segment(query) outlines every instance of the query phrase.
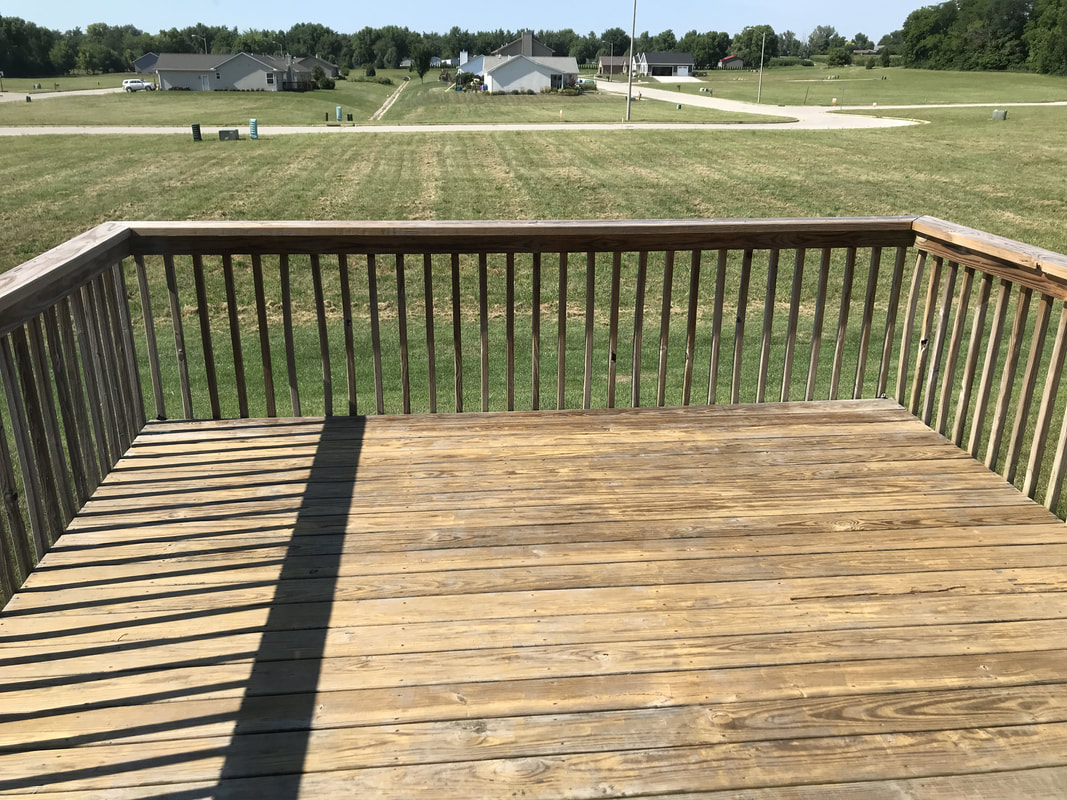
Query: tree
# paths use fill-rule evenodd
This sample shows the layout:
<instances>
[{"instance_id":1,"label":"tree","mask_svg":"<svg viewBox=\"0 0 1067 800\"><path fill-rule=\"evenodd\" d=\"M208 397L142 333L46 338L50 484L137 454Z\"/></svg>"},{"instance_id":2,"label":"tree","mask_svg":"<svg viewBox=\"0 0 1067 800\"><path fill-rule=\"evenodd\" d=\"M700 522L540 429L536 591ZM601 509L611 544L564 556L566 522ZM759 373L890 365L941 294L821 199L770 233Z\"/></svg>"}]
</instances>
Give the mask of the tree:
<instances>
[{"instance_id":1,"label":"tree","mask_svg":"<svg viewBox=\"0 0 1067 800\"><path fill-rule=\"evenodd\" d=\"M1036 0L1032 18L1026 27L1023 38L1029 48L1028 65L1034 70L1041 73L1063 75L1067 74L1067 0Z\"/></svg>"},{"instance_id":2,"label":"tree","mask_svg":"<svg viewBox=\"0 0 1067 800\"><path fill-rule=\"evenodd\" d=\"M731 48L733 53L743 59L746 65L753 66L758 66L761 58L761 49L765 59L768 60L779 55L779 45L778 38L770 24L747 27L733 39ZM765 49L762 48L764 34L766 37L766 44Z\"/></svg>"},{"instance_id":3,"label":"tree","mask_svg":"<svg viewBox=\"0 0 1067 800\"><path fill-rule=\"evenodd\" d=\"M798 57L802 55L801 50L802 44L797 38L795 34L792 30L787 30L778 35L779 41L779 54L783 56Z\"/></svg>"},{"instance_id":4,"label":"tree","mask_svg":"<svg viewBox=\"0 0 1067 800\"><path fill-rule=\"evenodd\" d=\"M874 49L874 43L869 37L862 33L857 33L853 38L853 43L856 49L865 50L869 50Z\"/></svg>"},{"instance_id":5,"label":"tree","mask_svg":"<svg viewBox=\"0 0 1067 800\"><path fill-rule=\"evenodd\" d=\"M616 27L607 29L600 35L603 42L603 47L601 54L620 56L625 55L630 44L630 36L621 28Z\"/></svg>"},{"instance_id":6,"label":"tree","mask_svg":"<svg viewBox=\"0 0 1067 800\"><path fill-rule=\"evenodd\" d=\"M839 46L831 49L827 55L827 65L832 67L837 66L845 66L852 63L852 53L851 49L845 46Z\"/></svg>"},{"instance_id":7,"label":"tree","mask_svg":"<svg viewBox=\"0 0 1067 800\"><path fill-rule=\"evenodd\" d=\"M424 76L429 70L432 53L429 47L423 42L420 42L411 48L411 69L420 77L420 82L424 82Z\"/></svg>"},{"instance_id":8,"label":"tree","mask_svg":"<svg viewBox=\"0 0 1067 800\"><path fill-rule=\"evenodd\" d=\"M671 52L676 48L677 40L672 30L668 29L658 34L653 38L652 46L653 52Z\"/></svg>"},{"instance_id":9,"label":"tree","mask_svg":"<svg viewBox=\"0 0 1067 800\"><path fill-rule=\"evenodd\" d=\"M816 55L827 54L831 48L844 46L846 42L833 26L825 25L820 25L815 28L808 37L808 43L811 54Z\"/></svg>"}]
</instances>

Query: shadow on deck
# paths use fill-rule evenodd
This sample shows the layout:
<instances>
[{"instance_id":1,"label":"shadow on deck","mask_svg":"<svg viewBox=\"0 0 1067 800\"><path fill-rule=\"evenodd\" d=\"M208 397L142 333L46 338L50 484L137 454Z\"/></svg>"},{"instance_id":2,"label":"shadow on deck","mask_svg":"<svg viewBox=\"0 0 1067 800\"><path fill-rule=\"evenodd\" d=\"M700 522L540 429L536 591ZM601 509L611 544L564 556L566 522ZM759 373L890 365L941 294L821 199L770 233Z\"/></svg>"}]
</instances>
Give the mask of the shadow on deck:
<instances>
[{"instance_id":1,"label":"shadow on deck","mask_svg":"<svg viewBox=\"0 0 1067 800\"><path fill-rule=\"evenodd\" d=\"M0 793L71 798L336 797L618 796L745 791L744 797L1062 796L1067 786L1067 656L1063 641L1067 544L1063 524L891 401L442 416L150 423L0 617Z\"/></svg>"}]
</instances>

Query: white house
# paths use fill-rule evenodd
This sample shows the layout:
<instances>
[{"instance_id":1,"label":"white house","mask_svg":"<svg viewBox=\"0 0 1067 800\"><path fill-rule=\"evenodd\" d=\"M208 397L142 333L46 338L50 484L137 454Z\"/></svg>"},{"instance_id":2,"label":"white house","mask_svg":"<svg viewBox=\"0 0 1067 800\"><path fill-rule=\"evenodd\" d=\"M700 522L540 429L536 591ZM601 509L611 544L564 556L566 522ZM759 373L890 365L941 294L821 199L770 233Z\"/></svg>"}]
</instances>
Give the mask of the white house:
<instances>
[{"instance_id":1,"label":"white house","mask_svg":"<svg viewBox=\"0 0 1067 800\"><path fill-rule=\"evenodd\" d=\"M483 75L488 91L528 91L539 92L545 88L560 89L572 86L576 83L579 71L576 59L572 57L531 57L522 55L509 57L487 56L483 62Z\"/></svg>"},{"instance_id":2,"label":"white house","mask_svg":"<svg viewBox=\"0 0 1067 800\"><path fill-rule=\"evenodd\" d=\"M687 53L655 52L643 52L637 54L633 61L634 75L683 77L690 76L694 69L694 63L691 54Z\"/></svg>"}]
</instances>

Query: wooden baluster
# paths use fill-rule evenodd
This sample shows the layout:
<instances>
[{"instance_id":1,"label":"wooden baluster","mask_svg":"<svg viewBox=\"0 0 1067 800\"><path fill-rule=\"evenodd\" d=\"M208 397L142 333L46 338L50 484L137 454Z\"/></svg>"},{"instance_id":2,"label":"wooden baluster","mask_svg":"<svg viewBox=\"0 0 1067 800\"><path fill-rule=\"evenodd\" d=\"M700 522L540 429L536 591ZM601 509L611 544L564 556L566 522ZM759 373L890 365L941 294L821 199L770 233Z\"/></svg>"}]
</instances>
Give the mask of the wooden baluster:
<instances>
[{"instance_id":1,"label":"wooden baluster","mask_svg":"<svg viewBox=\"0 0 1067 800\"><path fill-rule=\"evenodd\" d=\"M565 409L565 382L567 307L567 285L568 253L560 253L559 260L559 277L558 300L559 313L558 322L557 345L557 409Z\"/></svg>"},{"instance_id":2,"label":"wooden baluster","mask_svg":"<svg viewBox=\"0 0 1067 800\"><path fill-rule=\"evenodd\" d=\"M179 373L179 378L184 418L193 419L193 410L187 359L182 320L182 313L173 256L167 253L164 257L164 264L170 307L175 346L176 360Z\"/></svg>"},{"instance_id":3,"label":"wooden baluster","mask_svg":"<svg viewBox=\"0 0 1067 800\"><path fill-rule=\"evenodd\" d=\"M515 391L515 367L514 352L515 318L514 273L515 273L514 254L509 251L506 255L505 306L506 325L505 336L506 396L506 406L508 411L514 411Z\"/></svg>"},{"instance_id":4,"label":"wooden baluster","mask_svg":"<svg viewBox=\"0 0 1067 800\"><path fill-rule=\"evenodd\" d=\"M905 404L907 382L911 355L910 351L916 310L922 282L927 254L925 251L919 251L913 273L906 312L901 334L901 346L899 355L896 394L896 400L901 406Z\"/></svg>"},{"instance_id":5,"label":"wooden baluster","mask_svg":"<svg viewBox=\"0 0 1067 800\"><path fill-rule=\"evenodd\" d=\"M972 425L967 449L973 457L977 459L984 428L984 422L993 381L999 358L999 353L1012 285L1008 280L1001 279L999 286L992 326L987 342L986 353L974 410L972 414Z\"/></svg>"},{"instance_id":6,"label":"wooden baluster","mask_svg":"<svg viewBox=\"0 0 1067 800\"><path fill-rule=\"evenodd\" d=\"M17 569L12 545L9 541L6 525L0 519L0 608L2 608L14 594L20 583L20 578Z\"/></svg>"},{"instance_id":7,"label":"wooden baluster","mask_svg":"<svg viewBox=\"0 0 1067 800\"><path fill-rule=\"evenodd\" d=\"M963 338L963 333L969 308L971 291L975 272L972 268L965 268L963 277L952 335L949 344L949 350L943 372L940 400L936 424L936 428L942 435L946 434L949 409L952 397L952 388L954 384L959 353Z\"/></svg>"},{"instance_id":8,"label":"wooden baluster","mask_svg":"<svg viewBox=\"0 0 1067 800\"><path fill-rule=\"evenodd\" d=\"M82 455L82 466L87 496L93 494L101 479L98 452L93 443L93 435L89 419L89 401L85 389L90 380L88 374L83 378L79 366L74 334L74 325L71 317L69 300L65 298L47 311L45 316L49 339L59 342L67 375L67 381L71 394L71 403L79 445Z\"/></svg>"},{"instance_id":9,"label":"wooden baluster","mask_svg":"<svg viewBox=\"0 0 1067 800\"><path fill-rule=\"evenodd\" d=\"M690 402L695 356L696 334L696 319L699 301L699 283L702 251L694 249L691 254L691 260L686 332L685 358L683 380L683 406L688 406Z\"/></svg>"},{"instance_id":10,"label":"wooden baluster","mask_svg":"<svg viewBox=\"0 0 1067 800\"><path fill-rule=\"evenodd\" d=\"M765 403L770 357L770 352L773 334L773 319L778 277L779 255L779 249L773 249L769 251L767 283L765 298L759 367L759 372L757 380L756 403Z\"/></svg>"},{"instance_id":11,"label":"wooden baluster","mask_svg":"<svg viewBox=\"0 0 1067 800\"><path fill-rule=\"evenodd\" d=\"M585 325L585 349L583 395L583 408L588 410L591 406L593 348L595 294L596 254L592 250L586 253Z\"/></svg>"},{"instance_id":12,"label":"wooden baluster","mask_svg":"<svg viewBox=\"0 0 1067 800\"><path fill-rule=\"evenodd\" d=\"M59 417L56 407L51 378L52 374L46 363L46 348L40 318L35 318L24 328L28 339L29 366L37 389L37 412L49 458L53 468L54 481L62 514L60 533L72 519L80 504L75 498L71 476L68 471L67 458L63 448ZM70 442L73 446L67 449L73 454L76 450L76 436ZM61 371L54 373L57 385L61 382ZM27 396L28 405L32 406Z\"/></svg>"},{"instance_id":13,"label":"wooden baluster","mask_svg":"<svg viewBox=\"0 0 1067 800\"><path fill-rule=\"evenodd\" d=\"M636 278L634 326L632 350L631 395L631 407L635 408L640 407L641 402L640 397L641 393L642 359L643 322L647 276L648 251L641 251L638 255L638 269Z\"/></svg>"},{"instance_id":14,"label":"wooden baluster","mask_svg":"<svg viewBox=\"0 0 1067 800\"><path fill-rule=\"evenodd\" d=\"M489 346L488 323L488 277L487 254L481 253L478 260L479 282L480 354L481 404L482 413L489 411Z\"/></svg>"},{"instance_id":15,"label":"wooden baluster","mask_svg":"<svg viewBox=\"0 0 1067 800\"><path fill-rule=\"evenodd\" d=\"M621 268L621 252L613 252L612 271L611 296L609 318L609 353L608 376L608 392L607 405L610 409L615 407L616 379L617 362Z\"/></svg>"},{"instance_id":16,"label":"wooden baluster","mask_svg":"<svg viewBox=\"0 0 1067 800\"><path fill-rule=\"evenodd\" d=\"M832 364L829 400L838 400L840 381L843 365L847 335L847 327L850 311L852 290L854 278L856 255L856 248L851 247L846 250L846 262L842 280L842 286L839 316L833 361Z\"/></svg>"},{"instance_id":17,"label":"wooden baluster","mask_svg":"<svg viewBox=\"0 0 1067 800\"><path fill-rule=\"evenodd\" d=\"M85 448L87 431L81 429L78 414L78 409L84 407L84 396L64 347L63 339L59 332L56 306L52 306L43 314L48 340L48 351L55 381L59 409L61 413L74 484L77 508L84 504L92 492L88 487L89 465L94 463L92 448Z\"/></svg>"},{"instance_id":18,"label":"wooden baluster","mask_svg":"<svg viewBox=\"0 0 1067 800\"><path fill-rule=\"evenodd\" d=\"M930 339L938 290L940 286L943 261L942 257L935 257L931 271L923 317L920 330L919 348L908 407L910 412L918 417L919 407L923 393L923 383L929 358Z\"/></svg>"},{"instance_id":19,"label":"wooden baluster","mask_svg":"<svg viewBox=\"0 0 1067 800\"><path fill-rule=\"evenodd\" d=\"M134 259L141 304L143 322L145 327L146 347L156 413L155 418L159 420L166 420L165 401L162 382L161 366L156 336L154 319L145 263L143 256L137 255Z\"/></svg>"},{"instance_id":20,"label":"wooden baluster","mask_svg":"<svg viewBox=\"0 0 1067 800\"><path fill-rule=\"evenodd\" d=\"M1031 341L1030 350L1020 392L1004 467L1004 477L1010 483L1014 483L1037 381L1038 373L1041 369L1043 350L1054 299L1049 295L1041 294L1038 306L1038 313Z\"/></svg>"},{"instance_id":21,"label":"wooden baluster","mask_svg":"<svg viewBox=\"0 0 1067 800\"><path fill-rule=\"evenodd\" d=\"M463 378L462 355L462 329L459 266L459 253L451 253L451 282L453 333L454 385L455 409L457 413L463 412Z\"/></svg>"},{"instance_id":22,"label":"wooden baluster","mask_svg":"<svg viewBox=\"0 0 1067 800\"><path fill-rule=\"evenodd\" d=\"M312 253L310 258L313 286L313 293L315 305L323 389L324 416L333 416L333 400L332 375L324 297L321 264L319 254Z\"/></svg>"},{"instance_id":23,"label":"wooden baluster","mask_svg":"<svg viewBox=\"0 0 1067 800\"><path fill-rule=\"evenodd\" d=\"M102 305L96 282L83 286L83 292L86 298L86 318L90 340L96 362L100 370L100 388L105 407L105 420L108 426L109 456L109 467L116 463L128 446L124 430L126 421L119 391L117 378L108 344L106 313Z\"/></svg>"},{"instance_id":24,"label":"wooden baluster","mask_svg":"<svg viewBox=\"0 0 1067 800\"><path fill-rule=\"evenodd\" d=\"M267 416L272 418L277 416L269 329L266 309L265 296L261 259L260 255L252 255L252 268L256 303L258 332L259 336L265 400Z\"/></svg>"},{"instance_id":25,"label":"wooden baluster","mask_svg":"<svg viewBox=\"0 0 1067 800\"><path fill-rule=\"evenodd\" d=\"M358 415L355 367L355 356L351 291L347 254L338 254L338 261L345 347L348 406L348 415ZM432 325L428 335L432 338Z\"/></svg>"},{"instance_id":26,"label":"wooden baluster","mask_svg":"<svg viewBox=\"0 0 1067 800\"><path fill-rule=\"evenodd\" d=\"M823 248L820 265L816 303L813 324L813 332L804 400L809 401L814 399L815 388L817 379L819 358L823 329L828 278L830 262L832 252L830 248Z\"/></svg>"},{"instance_id":27,"label":"wooden baluster","mask_svg":"<svg viewBox=\"0 0 1067 800\"><path fill-rule=\"evenodd\" d=\"M243 360L243 353L238 312L232 256L223 255L223 267L228 319L235 377L235 382L238 399L238 410L240 418L248 418L249 412L246 381Z\"/></svg>"},{"instance_id":28,"label":"wooden baluster","mask_svg":"<svg viewBox=\"0 0 1067 800\"><path fill-rule=\"evenodd\" d=\"M400 355L402 402L402 409L404 414L411 414L411 406L409 362L409 352L407 326L406 280L405 273L404 254L396 253L395 258L395 274L397 291L398 324Z\"/></svg>"},{"instance_id":29,"label":"wooden baluster","mask_svg":"<svg viewBox=\"0 0 1067 800\"><path fill-rule=\"evenodd\" d=\"M38 400L29 363L25 332L20 327L2 340L2 362L0 369L7 392L8 407L13 413L12 423L21 467L24 491L35 508L30 518L34 532L37 561L41 558L62 531L63 527L59 513L59 500L40 420Z\"/></svg>"},{"instance_id":30,"label":"wooden baluster","mask_svg":"<svg viewBox=\"0 0 1067 800\"><path fill-rule=\"evenodd\" d=\"M861 328L859 350L852 397L857 400L863 396L866 366L868 358L880 267L882 247L872 247L868 273L868 277Z\"/></svg>"},{"instance_id":31,"label":"wooden baluster","mask_svg":"<svg viewBox=\"0 0 1067 800\"><path fill-rule=\"evenodd\" d=\"M532 285L531 354L531 408L536 411L540 409L540 375L541 371L540 362L541 355L540 351L541 347L540 339L541 333L541 253L535 251L532 255Z\"/></svg>"},{"instance_id":32,"label":"wooden baluster","mask_svg":"<svg viewBox=\"0 0 1067 800\"><path fill-rule=\"evenodd\" d=\"M738 301L735 318L734 350L732 370L731 393L731 403L736 404L740 402L740 391L743 357L744 333L747 314L748 297L753 253L752 249L746 249L743 254L739 286Z\"/></svg>"},{"instance_id":33,"label":"wooden baluster","mask_svg":"<svg viewBox=\"0 0 1067 800\"><path fill-rule=\"evenodd\" d=\"M0 415L0 500L7 513L8 527L10 528L11 556L9 563L15 567L15 584L30 574L36 562L30 548L31 542L30 535L26 529L22 511L19 501L19 488L13 469L13 461L8 442L8 435ZM7 387L7 370L4 365L6 361L3 350L7 343L6 339L0 342L0 378ZM31 521L35 502L31 496L27 494L27 507ZM12 436L18 448L19 437L14 430ZM15 408L9 404L8 410ZM30 490L37 490L34 485ZM0 529L0 537L4 533Z\"/></svg>"},{"instance_id":34,"label":"wooden baluster","mask_svg":"<svg viewBox=\"0 0 1067 800\"><path fill-rule=\"evenodd\" d=\"M713 304L713 316L712 335L709 360L709 375L707 404L711 405L717 403L718 377L719 379L722 336L722 325L728 250L720 249L718 253L715 288Z\"/></svg>"},{"instance_id":35,"label":"wooden baluster","mask_svg":"<svg viewBox=\"0 0 1067 800\"><path fill-rule=\"evenodd\" d=\"M113 285L113 292L116 309L115 317L120 333L119 348L131 402L135 435L140 433L146 422L143 391L134 339L134 334L124 270L122 263L117 263L110 272Z\"/></svg>"},{"instance_id":36,"label":"wooden baluster","mask_svg":"<svg viewBox=\"0 0 1067 800\"><path fill-rule=\"evenodd\" d=\"M657 386L657 406L661 407L665 405L666 374L667 376L670 319L671 315L671 305L673 285L674 251L666 251L665 256L661 316Z\"/></svg>"},{"instance_id":37,"label":"wooden baluster","mask_svg":"<svg viewBox=\"0 0 1067 800\"><path fill-rule=\"evenodd\" d=\"M287 254L281 254L279 264L281 299L283 318L283 331L290 399L291 405L291 412L294 417L302 417L295 352L295 347L290 280L290 269L289 258Z\"/></svg>"},{"instance_id":38,"label":"wooden baluster","mask_svg":"<svg viewBox=\"0 0 1067 800\"><path fill-rule=\"evenodd\" d=\"M1020 287L1013 324L1003 371L984 463L990 469L996 471L995 466L998 459L1014 382L1033 290L1028 287Z\"/></svg>"},{"instance_id":39,"label":"wooden baluster","mask_svg":"<svg viewBox=\"0 0 1067 800\"><path fill-rule=\"evenodd\" d=\"M377 414L384 414L384 389L383 384L379 308L378 300L376 254L367 254L368 299L371 322L372 356L374 382Z\"/></svg>"},{"instance_id":40,"label":"wooden baluster","mask_svg":"<svg viewBox=\"0 0 1067 800\"><path fill-rule=\"evenodd\" d=\"M891 367L893 340L903 278L903 272L907 255L907 248L898 246L890 294L878 381L876 392L878 397L887 396L889 373Z\"/></svg>"},{"instance_id":41,"label":"wooden baluster","mask_svg":"<svg viewBox=\"0 0 1067 800\"><path fill-rule=\"evenodd\" d=\"M1061 313L1035 426L1035 432L1025 475L1022 492L1033 499L1036 495L1038 481L1047 445L1048 436L1064 365L1065 354L1067 354L1067 303L1060 302ZM1056 452L1056 461L1062 460L1063 452ZM1057 479L1062 483L1062 464ZM1051 483L1046 492L1046 499L1052 491Z\"/></svg>"},{"instance_id":42,"label":"wooden baluster","mask_svg":"<svg viewBox=\"0 0 1067 800\"><path fill-rule=\"evenodd\" d=\"M970 401L981 345L985 330L985 323L993 282L993 275L984 274L979 286L979 294L972 324L972 329L961 383L952 435L953 442L962 448L965 428L969 418Z\"/></svg>"},{"instance_id":43,"label":"wooden baluster","mask_svg":"<svg viewBox=\"0 0 1067 800\"><path fill-rule=\"evenodd\" d=\"M221 413L219 393L212 338L202 256L193 254L193 270L201 338L212 419L221 419Z\"/></svg>"},{"instance_id":44,"label":"wooden baluster","mask_svg":"<svg viewBox=\"0 0 1067 800\"><path fill-rule=\"evenodd\" d=\"M798 248L795 252L794 267L784 355L783 375L780 398L780 402L787 402L790 397L793 363L798 326L800 305L803 288L803 278L806 256L806 248Z\"/></svg>"},{"instance_id":45,"label":"wooden baluster","mask_svg":"<svg viewBox=\"0 0 1067 800\"><path fill-rule=\"evenodd\" d=\"M423 256L423 275L426 337L428 366L428 397L430 413L437 413L436 384L435 336L434 331L434 304L432 266L432 255L426 252Z\"/></svg>"},{"instance_id":46,"label":"wooden baluster","mask_svg":"<svg viewBox=\"0 0 1067 800\"><path fill-rule=\"evenodd\" d=\"M75 329L86 390L88 397L88 407L92 421L92 431L95 441L94 452L98 469L96 470L97 484L109 471L112 463L110 459L109 430L105 420L103 397L101 393L102 374L99 363L93 348L92 338L81 292L75 291L68 298ZM63 321L69 324L69 318Z\"/></svg>"},{"instance_id":47,"label":"wooden baluster","mask_svg":"<svg viewBox=\"0 0 1067 800\"><path fill-rule=\"evenodd\" d=\"M925 424L930 425L933 419L933 413L936 393L943 355L944 342L947 333L958 270L958 265L954 262L949 262L948 278L945 284L932 346L926 350L932 354L929 358L929 365L923 406L922 417Z\"/></svg>"}]
</instances>

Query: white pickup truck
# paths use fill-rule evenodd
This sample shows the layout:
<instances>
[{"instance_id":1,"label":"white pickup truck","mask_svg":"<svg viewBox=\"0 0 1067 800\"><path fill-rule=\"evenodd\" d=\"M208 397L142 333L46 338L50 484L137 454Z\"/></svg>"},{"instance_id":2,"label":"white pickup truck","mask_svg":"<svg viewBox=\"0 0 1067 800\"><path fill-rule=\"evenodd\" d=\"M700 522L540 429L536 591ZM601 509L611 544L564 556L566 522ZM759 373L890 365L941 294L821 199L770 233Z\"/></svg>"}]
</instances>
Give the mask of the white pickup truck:
<instances>
[{"instance_id":1,"label":"white pickup truck","mask_svg":"<svg viewBox=\"0 0 1067 800\"><path fill-rule=\"evenodd\" d=\"M156 88L155 84L141 79L127 79L122 81L122 88L127 92L133 92L141 90L146 90L150 91Z\"/></svg>"}]
</instances>

